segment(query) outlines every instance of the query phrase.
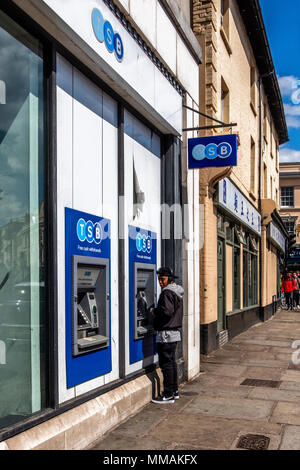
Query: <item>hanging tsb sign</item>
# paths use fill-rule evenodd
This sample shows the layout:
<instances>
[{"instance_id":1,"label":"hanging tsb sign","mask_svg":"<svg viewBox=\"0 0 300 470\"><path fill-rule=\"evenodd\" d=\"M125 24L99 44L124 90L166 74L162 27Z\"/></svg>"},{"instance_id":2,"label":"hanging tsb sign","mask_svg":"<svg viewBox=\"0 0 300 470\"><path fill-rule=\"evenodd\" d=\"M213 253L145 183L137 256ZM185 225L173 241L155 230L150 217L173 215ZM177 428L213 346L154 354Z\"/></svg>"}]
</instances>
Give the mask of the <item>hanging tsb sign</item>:
<instances>
[{"instance_id":1,"label":"hanging tsb sign","mask_svg":"<svg viewBox=\"0 0 300 470\"><path fill-rule=\"evenodd\" d=\"M188 142L188 149L189 169L197 169L213 167L218 167L237 166L237 134L231 134L229 135L223 135L189 139Z\"/></svg>"}]
</instances>

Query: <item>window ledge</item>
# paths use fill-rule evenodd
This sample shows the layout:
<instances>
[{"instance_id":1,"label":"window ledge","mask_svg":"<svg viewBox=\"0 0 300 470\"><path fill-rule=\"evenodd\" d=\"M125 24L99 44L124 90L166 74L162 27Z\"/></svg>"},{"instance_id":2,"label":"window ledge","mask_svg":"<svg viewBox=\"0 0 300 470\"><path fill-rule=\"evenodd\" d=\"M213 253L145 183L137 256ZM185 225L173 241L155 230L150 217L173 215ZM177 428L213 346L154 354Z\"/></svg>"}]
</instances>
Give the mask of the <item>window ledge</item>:
<instances>
[{"instance_id":1,"label":"window ledge","mask_svg":"<svg viewBox=\"0 0 300 470\"><path fill-rule=\"evenodd\" d=\"M226 316L233 316L238 314L249 310L258 308L259 306L259 304L254 305L249 307L242 308L244 309L235 310L231 312L226 313Z\"/></svg>"},{"instance_id":2,"label":"window ledge","mask_svg":"<svg viewBox=\"0 0 300 470\"><path fill-rule=\"evenodd\" d=\"M251 100L250 105L250 106L255 117L257 117L257 112L255 108L255 105Z\"/></svg>"},{"instance_id":3,"label":"window ledge","mask_svg":"<svg viewBox=\"0 0 300 470\"><path fill-rule=\"evenodd\" d=\"M229 40L225 31L223 27L221 25L220 29L220 33L226 47L228 54L231 55L232 53L232 49L229 43Z\"/></svg>"},{"instance_id":4,"label":"window ledge","mask_svg":"<svg viewBox=\"0 0 300 470\"><path fill-rule=\"evenodd\" d=\"M257 200L256 196L255 196L254 192L250 191L249 194L251 198L255 201Z\"/></svg>"}]
</instances>

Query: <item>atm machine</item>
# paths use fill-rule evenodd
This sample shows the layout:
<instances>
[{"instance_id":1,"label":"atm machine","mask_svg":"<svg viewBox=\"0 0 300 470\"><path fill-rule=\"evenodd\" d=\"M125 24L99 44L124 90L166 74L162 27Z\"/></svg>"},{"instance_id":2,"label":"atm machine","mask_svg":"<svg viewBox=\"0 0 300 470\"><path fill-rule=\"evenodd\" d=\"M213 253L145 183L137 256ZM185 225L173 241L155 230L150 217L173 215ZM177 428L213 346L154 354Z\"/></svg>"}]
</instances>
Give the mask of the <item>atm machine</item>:
<instances>
[{"instance_id":1,"label":"atm machine","mask_svg":"<svg viewBox=\"0 0 300 470\"><path fill-rule=\"evenodd\" d=\"M72 340L72 353L73 357L82 355L105 348L109 346L109 269L108 260L94 257L89 257L73 256L73 317Z\"/></svg>"},{"instance_id":2,"label":"atm machine","mask_svg":"<svg viewBox=\"0 0 300 470\"><path fill-rule=\"evenodd\" d=\"M134 340L138 340L154 334L153 322L153 318L150 310L156 305L157 293L156 284L156 265L143 263L134 263L134 305L133 312Z\"/></svg>"}]
</instances>

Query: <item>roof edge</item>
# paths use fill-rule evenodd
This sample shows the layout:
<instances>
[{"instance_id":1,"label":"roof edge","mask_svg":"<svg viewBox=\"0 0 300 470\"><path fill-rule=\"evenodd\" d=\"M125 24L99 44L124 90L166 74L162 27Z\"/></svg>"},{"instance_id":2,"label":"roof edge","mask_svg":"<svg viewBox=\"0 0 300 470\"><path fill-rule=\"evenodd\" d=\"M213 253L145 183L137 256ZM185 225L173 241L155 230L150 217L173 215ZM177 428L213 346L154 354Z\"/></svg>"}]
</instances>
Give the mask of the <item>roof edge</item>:
<instances>
[{"instance_id":1,"label":"roof edge","mask_svg":"<svg viewBox=\"0 0 300 470\"><path fill-rule=\"evenodd\" d=\"M253 51L254 55L267 97L269 106L277 132L280 146L289 141L288 131L287 127L282 98L278 82L268 40L260 5L258 0L237 0L237 4L239 8Z\"/></svg>"}]
</instances>

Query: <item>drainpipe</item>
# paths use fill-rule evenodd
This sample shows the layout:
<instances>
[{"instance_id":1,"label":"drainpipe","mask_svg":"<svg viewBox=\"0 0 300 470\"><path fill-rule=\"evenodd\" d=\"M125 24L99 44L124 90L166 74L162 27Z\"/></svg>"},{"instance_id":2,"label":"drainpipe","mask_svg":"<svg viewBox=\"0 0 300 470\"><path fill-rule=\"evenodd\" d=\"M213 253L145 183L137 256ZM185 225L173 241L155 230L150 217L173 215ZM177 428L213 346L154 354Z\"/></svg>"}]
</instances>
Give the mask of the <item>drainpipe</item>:
<instances>
[{"instance_id":1,"label":"drainpipe","mask_svg":"<svg viewBox=\"0 0 300 470\"><path fill-rule=\"evenodd\" d=\"M261 212L262 210L262 202L261 204L262 198L262 159L263 158L262 151L262 89L261 91L262 83L262 78L263 77L259 76L259 198L258 205L259 213L263 216ZM263 249L262 245L263 237L261 237L260 250L260 260L259 267L260 271L259 292L259 300L260 316L261 318L262 306L262 293L263 279L262 275L263 275L262 269Z\"/></svg>"}]
</instances>

